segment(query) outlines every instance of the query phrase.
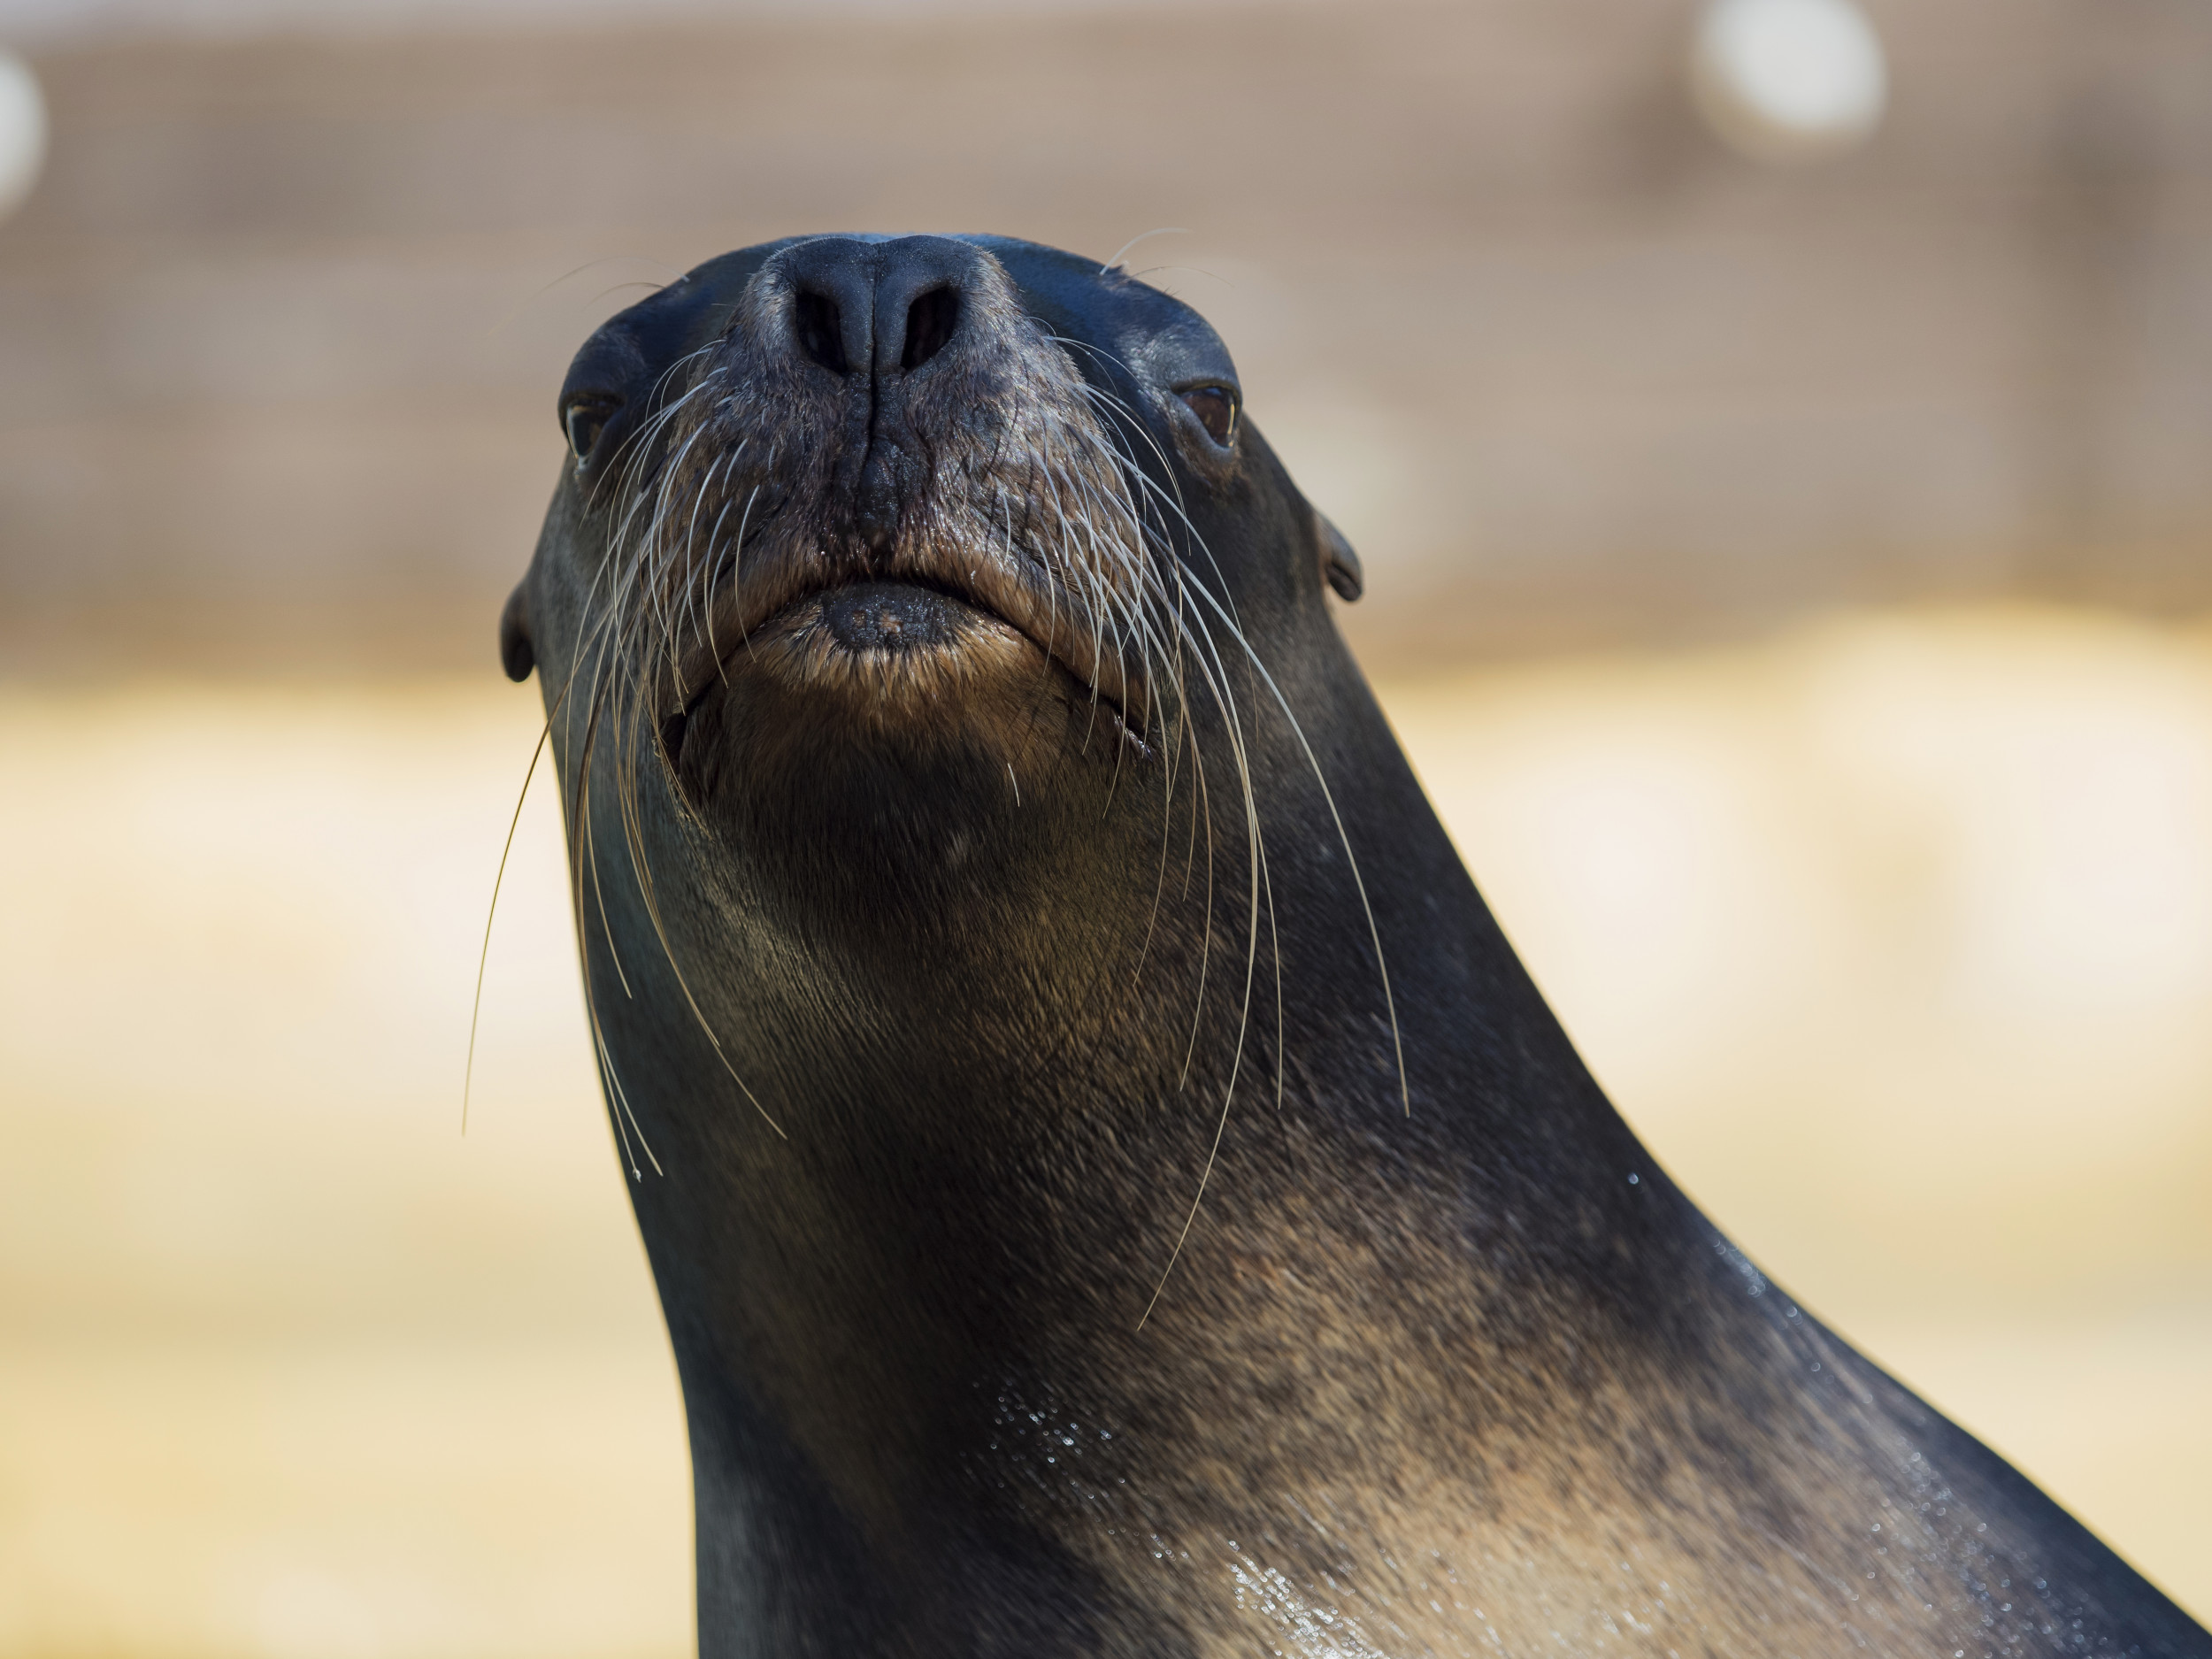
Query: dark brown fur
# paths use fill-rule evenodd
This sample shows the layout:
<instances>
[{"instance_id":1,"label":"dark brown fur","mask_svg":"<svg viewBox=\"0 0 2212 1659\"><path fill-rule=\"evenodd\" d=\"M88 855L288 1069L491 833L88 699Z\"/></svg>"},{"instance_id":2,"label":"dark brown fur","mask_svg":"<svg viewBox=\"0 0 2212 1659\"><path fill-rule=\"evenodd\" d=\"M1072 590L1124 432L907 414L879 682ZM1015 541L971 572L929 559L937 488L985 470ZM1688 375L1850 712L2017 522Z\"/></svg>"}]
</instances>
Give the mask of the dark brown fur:
<instances>
[{"instance_id":1,"label":"dark brown fur","mask_svg":"<svg viewBox=\"0 0 2212 1659\"><path fill-rule=\"evenodd\" d=\"M1469 883L1328 618L1324 584L1356 593L1356 563L1241 419L1227 353L1188 310L1125 277L1025 243L923 239L780 243L720 259L611 324L580 356L563 403L579 445L505 638L509 665L540 664L570 816L580 935L614 1120L641 1172L633 1191L683 1379L697 1485L702 1654L967 1655L2212 1655L2212 1639L2017 1475L1827 1333L1738 1255L1655 1165L1593 1083Z\"/></svg>"}]
</instances>

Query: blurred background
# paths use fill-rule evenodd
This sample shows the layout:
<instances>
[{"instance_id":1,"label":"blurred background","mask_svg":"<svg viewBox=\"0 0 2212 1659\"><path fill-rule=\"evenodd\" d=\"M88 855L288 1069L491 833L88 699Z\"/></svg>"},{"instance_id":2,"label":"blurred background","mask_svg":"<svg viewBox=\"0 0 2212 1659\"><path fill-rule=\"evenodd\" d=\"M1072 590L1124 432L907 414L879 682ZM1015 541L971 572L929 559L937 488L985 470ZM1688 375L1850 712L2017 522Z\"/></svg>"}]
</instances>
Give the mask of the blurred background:
<instances>
[{"instance_id":1,"label":"blurred background","mask_svg":"<svg viewBox=\"0 0 2212 1659\"><path fill-rule=\"evenodd\" d=\"M552 402L570 353L598 320L702 257L799 230L995 230L1126 262L1211 317L1238 357L1253 418L1367 560L1370 596L1341 618L1483 887L1622 1110L1717 1221L1810 1307L2023 1467L2200 1617L2212 1616L2212 19L2198 0L1471 0L1454 3L620 4L596 0L0 0L0 1655L11 1659L659 1659L690 1650L688 1491L675 1384L584 1045L550 793L530 797L493 938L468 1135L459 1103L475 953L540 705L497 674L492 634L563 457Z\"/></svg>"}]
</instances>

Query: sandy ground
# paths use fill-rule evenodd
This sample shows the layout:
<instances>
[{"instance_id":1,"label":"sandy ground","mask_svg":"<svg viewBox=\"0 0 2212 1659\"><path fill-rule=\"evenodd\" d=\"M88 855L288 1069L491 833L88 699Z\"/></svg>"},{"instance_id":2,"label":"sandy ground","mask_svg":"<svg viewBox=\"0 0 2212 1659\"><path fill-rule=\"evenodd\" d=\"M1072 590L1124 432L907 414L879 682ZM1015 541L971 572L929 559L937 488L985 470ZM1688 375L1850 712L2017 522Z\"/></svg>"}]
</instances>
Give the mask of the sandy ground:
<instances>
[{"instance_id":1,"label":"sandy ground","mask_svg":"<svg viewBox=\"0 0 2212 1659\"><path fill-rule=\"evenodd\" d=\"M0 1655L603 1659L688 1650L688 1522L682 1432L671 1368L586 1058L550 794L531 798L494 939L471 1125L460 1135L458 1083L490 872L534 733L535 691L478 680L326 687L165 684L0 693L0 862L10 873L0 1018ZM2212 1610L2212 634L2047 611L1846 618L1746 649L1550 662L1383 688L1394 721L1493 902L1622 1107L1692 1191L1793 1292L2015 1459L2200 1615Z\"/></svg>"}]
</instances>

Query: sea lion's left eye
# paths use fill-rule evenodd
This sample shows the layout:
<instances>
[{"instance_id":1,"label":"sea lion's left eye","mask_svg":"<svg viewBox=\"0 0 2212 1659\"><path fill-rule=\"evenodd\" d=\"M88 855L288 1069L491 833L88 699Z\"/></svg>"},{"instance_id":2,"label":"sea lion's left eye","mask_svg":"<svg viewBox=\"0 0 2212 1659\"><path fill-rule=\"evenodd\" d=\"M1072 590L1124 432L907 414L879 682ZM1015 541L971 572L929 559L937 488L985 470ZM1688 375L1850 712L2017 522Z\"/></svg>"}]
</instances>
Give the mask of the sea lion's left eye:
<instances>
[{"instance_id":1,"label":"sea lion's left eye","mask_svg":"<svg viewBox=\"0 0 2212 1659\"><path fill-rule=\"evenodd\" d=\"M1226 449L1233 440L1238 413L1237 396L1233 388L1218 385L1201 385L1182 389L1178 395L1197 417L1201 424L1216 444Z\"/></svg>"},{"instance_id":2,"label":"sea lion's left eye","mask_svg":"<svg viewBox=\"0 0 2212 1659\"><path fill-rule=\"evenodd\" d=\"M586 395L572 400L563 411L563 425L572 452L579 462L588 458L601 432L618 406L617 400L601 396Z\"/></svg>"}]
</instances>

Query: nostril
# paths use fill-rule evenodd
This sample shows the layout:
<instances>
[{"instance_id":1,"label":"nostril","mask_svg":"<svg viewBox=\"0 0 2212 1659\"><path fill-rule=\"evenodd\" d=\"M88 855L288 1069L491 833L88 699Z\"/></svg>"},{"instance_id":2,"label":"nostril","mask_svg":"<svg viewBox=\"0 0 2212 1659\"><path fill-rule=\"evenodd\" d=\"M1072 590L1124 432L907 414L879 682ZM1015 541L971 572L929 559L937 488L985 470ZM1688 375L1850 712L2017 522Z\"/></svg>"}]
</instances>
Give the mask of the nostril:
<instances>
[{"instance_id":1,"label":"nostril","mask_svg":"<svg viewBox=\"0 0 2212 1659\"><path fill-rule=\"evenodd\" d=\"M799 345L810 358L834 373L844 373L849 366L842 345L841 312L835 302L823 294L803 291L797 297L795 311L795 327Z\"/></svg>"},{"instance_id":2,"label":"nostril","mask_svg":"<svg viewBox=\"0 0 2212 1659\"><path fill-rule=\"evenodd\" d=\"M941 286L918 296L910 307L901 364L902 370L911 371L928 362L949 342L959 319L959 297L955 288Z\"/></svg>"}]
</instances>

